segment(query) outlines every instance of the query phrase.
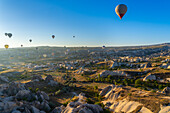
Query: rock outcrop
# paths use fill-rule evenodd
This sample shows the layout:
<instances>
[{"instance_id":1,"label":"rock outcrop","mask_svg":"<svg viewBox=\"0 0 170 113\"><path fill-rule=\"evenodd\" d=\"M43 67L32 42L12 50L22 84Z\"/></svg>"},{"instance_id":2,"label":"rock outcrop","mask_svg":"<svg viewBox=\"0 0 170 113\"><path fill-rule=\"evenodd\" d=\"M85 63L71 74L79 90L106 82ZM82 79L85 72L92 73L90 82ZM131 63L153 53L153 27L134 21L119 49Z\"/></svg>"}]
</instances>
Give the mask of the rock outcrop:
<instances>
[{"instance_id":1,"label":"rock outcrop","mask_svg":"<svg viewBox=\"0 0 170 113\"><path fill-rule=\"evenodd\" d=\"M78 100L75 102L70 102L64 110L63 109L61 113L99 113L103 111L103 109L98 105L88 104L84 101L86 101L85 98L86 100L85 94L81 93L80 95L79 93Z\"/></svg>"},{"instance_id":2,"label":"rock outcrop","mask_svg":"<svg viewBox=\"0 0 170 113\"><path fill-rule=\"evenodd\" d=\"M33 75L32 80L33 82L36 81L38 82L44 80L40 75Z\"/></svg>"},{"instance_id":3,"label":"rock outcrop","mask_svg":"<svg viewBox=\"0 0 170 113\"><path fill-rule=\"evenodd\" d=\"M165 87L162 91L162 93L166 94L170 94L170 88L169 87Z\"/></svg>"},{"instance_id":4,"label":"rock outcrop","mask_svg":"<svg viewBox=\"0 0 170 113\"><path fill-rule=\"evenodd\" d=\"M156 76L151 74L148 74L143 80L143 81L152 80L156 80Z\"/></svg>"},{"instance_id":5,"label":"rock outcrop","mask_svg":"<svg viewBox=\"0 0 170 113\"><path fill-rule=\"evenodd\" d=\"M4 76L0 76L0 83L8 83L9 82L8 78L7 78Z\"/></svg>"},{"instance_id":6,"label":"rock outcrop","mask_svg":"<svg viewBox=\"0 0 170 113\"><path fill-rule=\"evenodd\" d=\"M49 97L46 93L42 91L34 92L30 91L25 85L26 84L17 83L13 82L9 84L4 84L0 86L0 95L1 93L0 100L0 113L44 113L49 112L51 111L51 107L49 105L49 101L48 103Z\"/></svg>"},{"instance_id":7,"label":"rock outcrop","mask_svg":"<svg viewBox=\"0 0 170 113\"><path fill-rule=\"evenodd\" d=\"M100 96L104 97L104 100L102 101L105 106L105 108L109 109L111 112L118 113L122 113L120 112L127 113L135 113L133 112L138 113L138 112L141 113L153 113L153 108L152 111L150 109L146 108L146 106L138 101L133 101L128 97L127 96L123 97L121 96L122 92L124 92L126 88L122 87L124 86L120 86L110 85L112 86L108 86L105 88L100 92ZM164 108L163 106L159 112L160 113L169 113L170 109L170 106L165 106ZM169 90L169 89L167 86L164 90L164 92L168 92Z\"/></svg>"},{"instance_id":8,"label":"rock outcrop","mask_svg":"<svg viewBox=\"0 0 170 113\"><path fill-rule=\"evenodd\" d=\"M48 85L53 86L59 85L58 84L58 82L54 81L53 77L50 75L48 75L45 79L45 81Z\"/></svg>"},{"instance_id":9,"label":"rock outcrop","mask_svg":"<svg viewBox=\"0 0 170 113\"><path fill-rule=\"evenodd\" d=\"M77 97L77 99L71 102L65 107L64 106L56 107L54 110L50 105L49 99L50 101L50 99L48 95L43 91L39 91L41 90L35 91L33 90L25 84L12 82L13 83L8 84L0 85L0 113L99 113L104 110L98 105L90 104L86 103L86 98L84 93L80 93ZM55 82L53 84L53 85L57 85L52 77L53 76L47 76L46 80L44 82L48 84L49 83L52 85L51 81ZM41 80L41 77L36 76L30 83L35 85L39 82L33 80Z\"/></svg>"},{"instance_id":10,"label":"rock outcrop","mask_svg":"<svg viewBox=\"0 0 170 113\"><path fill-rule=\"evenodd\" d=\"M105 70L100 73L100 77L107 77L108 75L115 76L124 76L129 77L131 76L122 71L111 71Z\"/></svg>"}]
</instances>

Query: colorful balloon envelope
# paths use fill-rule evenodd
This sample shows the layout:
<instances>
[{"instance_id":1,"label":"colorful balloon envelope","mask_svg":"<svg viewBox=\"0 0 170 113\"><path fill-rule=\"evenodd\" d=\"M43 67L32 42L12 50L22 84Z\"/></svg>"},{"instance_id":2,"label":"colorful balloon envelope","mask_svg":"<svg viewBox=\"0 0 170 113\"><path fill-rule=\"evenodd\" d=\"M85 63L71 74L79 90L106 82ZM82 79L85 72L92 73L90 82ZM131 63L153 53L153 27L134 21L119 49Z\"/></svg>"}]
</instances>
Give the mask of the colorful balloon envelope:
<instances>
[{"instance_id":1,"label":"colorful balloon envelope","mask_svg":"<svg viewBox=\"0 0 170 113\"><path fill-rule=\"evenodd\" d=\"M116 14L120 17L121 20L126 13L127 11L127 6L123 4L119 4L121 5L118 5L115 9Z\"/></svg>"},{"instance_id":2,"label":"colorful balloon envelope","mask_svg":"<svg viewBox=\"0 0 170 113\"><path fill-rule=\"evenodd\" d=\"M56 53L52 53L52 56L56 55L54 54Z\"/></svg>"},{"instance_id":3,"label":"colorful balloon envelope","mask_svg":"<svg viewBox=\"0 0 170 113\"><path fill-rule=\"evenodd\" d=\"M9 45L6 44L4 47L7 49L9 48Z\"/></svg>"},{"instance_id":4,"label":"colorful balloon envelope","mask_svg":"<svg viewBox=\"0 0 170 113\"><path fill-rule=\"evenodd\" d=\"M46 58L48 56L45 54L43 54L43 57Z\"/></svg>"}]
</instances>

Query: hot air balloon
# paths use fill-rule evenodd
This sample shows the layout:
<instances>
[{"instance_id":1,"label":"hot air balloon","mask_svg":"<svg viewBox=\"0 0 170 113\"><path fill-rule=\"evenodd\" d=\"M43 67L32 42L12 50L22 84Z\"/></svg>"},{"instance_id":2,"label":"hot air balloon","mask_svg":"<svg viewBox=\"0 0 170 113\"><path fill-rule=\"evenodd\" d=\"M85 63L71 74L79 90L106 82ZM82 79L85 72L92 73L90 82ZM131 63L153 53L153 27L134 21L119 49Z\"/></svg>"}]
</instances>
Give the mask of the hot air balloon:
<instances>
[{"instance_id":1,"label":"hot air balloon","mask_svg":"<svg viewBox=\"0 0 170 113\"><path fill-rule=\"evenodd\" d=\"M55 35L52 35L53 40L55 37Z\"/></svg>"},{"instance_id":2,"label":"hot air balloon","mask_svg":"<svg viewBox=\"0 0 170 113\"><path fill-rule=\"evenodd\" d=\"M8 33L5 33L5 36L8 36Z\"/></svg>"},{"instance_id":3,"label":"hot air balloon","mask_svg":"<svg viewBox=\"0 0 170 113\"><path fill-rule=\"evenodd\" d=\"M8 37L11 38L12 37L12 33L8 33Z\"/></svg>"},{"instance_id":4,"label":"hot air balloon","mask_svg":"<svg viewBox=\"0 0 170 113\"><path fill-rule=\"evenodd\" d=\"M72 37L75 38L75 36Z\"/></svg>"},{"instance_id":5,"label":"hot air balloon","mask_svg":"<svg viewBox=\"0 0 170 113\"><path fill-rule=\"evenodd\" d=\"M32 42L32 39L28 40L31 42Z\"/></svg>"},{"instance_id":6,"label":"hot air balloon","mask_svg":"<svg viewBox=\"0 0 170 113\"><path fill-rule=\"evenodd\" d=\"M45 54L43 54L43 57L46 58L48 56Z\"/></svg>"},{"instance_id":7,"label":"hot air balloon","mask_svg":"<svg viewBox=\"0 0 170 113\"><path fill-rule=\"evenodd\" d=\"M7 49L9 48L9 45L6 44L4 47Z\"/></svg>"},{"instance_id":8,"label":"hot air balloon","mask_svg":"<svg viewBox=\"0 0 170 113\"><path fill-rule=\"evenodd\" d=\"M20 46L23 47L23 45Z\"/></svg>"},{"instance_id":9,"label":"hot air balloon","mask_svg":"<svg viewBox=\"0 0 170 113\"><path fill-rule=\"evenodd\" d=\"M127 6L123 4L119 4L121 5L118 5L115 9L116 14L120 17L121 20L126 13L127 11Z\"/></svg>"},{"instance_id":10,"label":"hot air balloon","mask_svg":"<svg viewBox=\"0 0 170 113\"><path fill-rule=\"evenodd\" d=\"M102 46L102 49L105 49L105 46Z\"/></svg>"},{"instance_id":11,"label":"hot air balloon","mask_svg":"<svg viewBox=\"0 0 170 113\"><path fill-rule=\"evenodd\" d=\"M52 56L56 55L54 54L56 53L52 53Z\"/></svg>"}]
</instances>

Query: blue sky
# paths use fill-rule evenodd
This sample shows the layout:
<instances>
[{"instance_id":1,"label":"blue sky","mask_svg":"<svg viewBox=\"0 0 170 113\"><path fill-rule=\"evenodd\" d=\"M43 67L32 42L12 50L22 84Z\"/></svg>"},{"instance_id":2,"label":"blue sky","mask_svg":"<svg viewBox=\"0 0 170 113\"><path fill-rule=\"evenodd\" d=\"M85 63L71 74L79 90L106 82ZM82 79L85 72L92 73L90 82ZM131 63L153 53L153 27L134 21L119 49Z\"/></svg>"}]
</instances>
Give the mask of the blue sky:
<instances>
[{"instance_id":1,"label":"blue sky","mask_svg":"<svg viewBox=\"0 0 170 113\"><path fill-rule=\"evenodd\" d=\"M109 46L141 45L148 44L155 44L159 43L170 42L170 23L169 19L170 17L169 0L0 0L0 37L1 39L0 43L0 47L2 47L6 44L8 44L12 47L18 47L22 44L25 46L90 46L100 46L104 45ZM128 5L128 10L122 21L115 13L115 7L122 3ZM10 39L4 36L4 32L9 32L13 33L13 37ZM52 40L51 35L55 34L56 38ZM33 39L33 43L29 43L29 39ZM71 38L74 34L77 38Z\"/></svg>"}]
</instances>

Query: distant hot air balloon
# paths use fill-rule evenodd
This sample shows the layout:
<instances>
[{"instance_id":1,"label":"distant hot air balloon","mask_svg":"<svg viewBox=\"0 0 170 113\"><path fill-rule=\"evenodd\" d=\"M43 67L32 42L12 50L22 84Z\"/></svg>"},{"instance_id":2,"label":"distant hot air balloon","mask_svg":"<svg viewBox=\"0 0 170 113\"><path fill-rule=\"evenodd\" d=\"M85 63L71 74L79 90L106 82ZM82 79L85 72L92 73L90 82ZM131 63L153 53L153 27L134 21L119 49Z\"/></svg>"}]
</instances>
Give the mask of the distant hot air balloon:
<instances>
[{"instance_id":1,"label":"distant hot air balloon","mask_svg":"<svg viewBox=\"0 0 170 113\"><path fill-rule=\"evenodd\" d=\"M23 47L23 45L20 46Z\"/></svg>"},{"instance_id":2,"label":"distant hot air balloon","mask_svg":"<svg viewBox=\"0 0 170 113\"><path fill-rule=\"evenodd\" d=\"M32 42L32 39L28 40L31 42Z\"/></svg>"},{"instance_id":3,"label":"distant hot air balloon","mask_svg":"<svg viewBox=\"0 0 170 113\"><path fill-rule=\"evenodd\" d=\"M8 33L5 33L5 36L8 36Z\"/></svg>"},{"instance_id":4,"label":"distant hot air balloon","mask_svg":"<svg viewBox=\"0 0 170 113\"><path fill-rule=\"evenodd\" d=\"M9 48L9 45L6 44L4 47L7 49Z\"/></svg>"},{"instance_id":5,"label":"distant hot air balloon","mask_svg":"<svg viewBox=\"0 0 170 113\"><path fill-rule=\"evenodd\" d=\"M12 33L8 33L8 37L11 38L12 37Z\"/></svg>"},{"instance_id":6,"label":"distant hot air balloon","mask_svg":"<svg viewBox=\"0 0 170 113\"><path fill-rule=\"evenodd\" d=\"M52 35L53 40L55 37L55 35Z\"/></svg>"},{"instance_id":7,"label":"distant hot air balloon","mask_svg":"<svg viewBox=\"0 0 170 113\"><path fill-rule=\"evenodd\" d=\"M102 46L102 49L105 49L105 46Z\"/></svg>"},{"instance_id":8,"label":"distant hot air balloon","mask_svg":"<svg viewBox=\"0 0 170 113\"><path fill-rule=\"evenodd\" d=\"M48 56L46 54L42 54L44 55L42 56L46 58Z\"/></svg>"},{"instance_id":9,"label":"distant hot air balloon","mask_svg":"<svg viewBox=\"0 0 170 113\"><path fill-rule=\"evenodd\" d=\"M127 11L127 6L123 4L119 4L121 5L118 5L115 9L116 14L120 17L121 20L126 13Z\"/></svg>"},{"instance_id":10,"label":"distant hot air balloon","mask_svg":"<svg viewBox=\"0 0 170 113\"><path fill-rule=\"evenodd\" d=\"M75 36L72 37L75 38Z\"/></svg>"},{"instance_id":11,"label":"distant hot air balloon","mask_svg":"<svg viewBox=\"0 0 170 113\"><path fill-rule=\"evenodd\" d=\"M52 53L52 56L56 55L54 54L56 53Z\"/></svg>"}]
</instances>

